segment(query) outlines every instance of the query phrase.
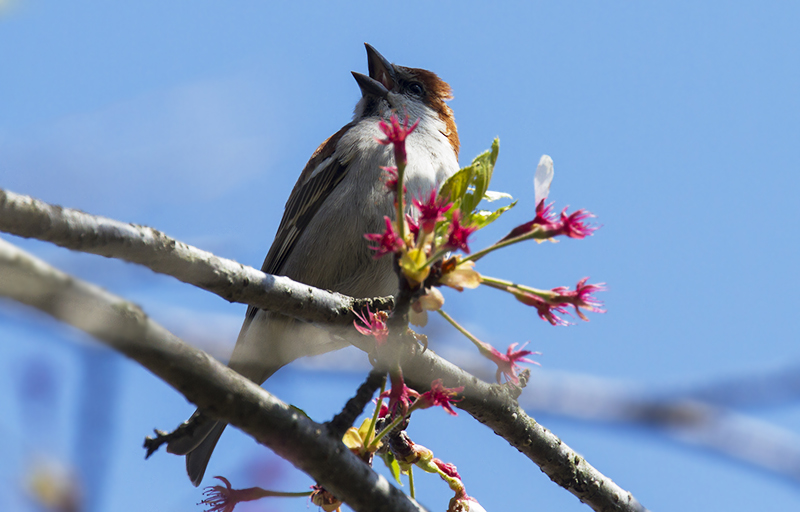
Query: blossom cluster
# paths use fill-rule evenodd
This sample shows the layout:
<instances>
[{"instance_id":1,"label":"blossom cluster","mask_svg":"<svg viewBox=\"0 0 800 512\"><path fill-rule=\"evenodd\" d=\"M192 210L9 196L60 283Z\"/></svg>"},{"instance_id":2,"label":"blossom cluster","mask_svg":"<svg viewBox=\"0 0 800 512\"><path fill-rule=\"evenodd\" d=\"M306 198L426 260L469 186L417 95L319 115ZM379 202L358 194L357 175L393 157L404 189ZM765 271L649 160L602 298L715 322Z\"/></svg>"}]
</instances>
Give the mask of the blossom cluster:
<instances>
[{"instance_id":1,"label":"blossom cluster","mask_svg":"<svg viewBox=\"0 0 800 512\"><path fill-rule=\"evenodd\" d=\"M383 422L382 429L376 440L385 439L378 446L372 441L373 449L382 451L382 457L398 480L400 472L411 475L412 467L416 467L428 473L438 474L455 493L448 506L447 512L480 511L484 510L475 499L467 494L465 486L455 466L435 457L432 450L413 442L403 428L412 412L416 410L439 406L452 415L458 414L452 408L453 403L460 401L457 397L463 390L463 386L452 388L445 387L441 379L434 380L427 392L419 393L407 387L400 373L392 377L392 389L381 393L376 411ZM390 398L390 403L387 408L382 405L383 398Z\"/></svg>"},{"instance_id":2,"label":"blossom cluster","mask_svg":"<svg viewBox=\"0 0 800 512\"><path fill-rule=\"evenodd\" d=\"M426 325L428 311L437 311L472 341L481 353L496 364L498 380L504 375L508 382L518 383L518 363L536 363L524 357L534 352L514 349L513 343L504 354L469 334L442 310L444 298L436 287L447 286L459 291L484 285L510 293L520 302L535 308L538 316L553 325L570 325L565 318L571 305L579 319L589 321L584 311L603 313L602 304L593 294L605 290L604 283L587 284L587 278L580 280L573 291L563 286L544 291L478 273L474 263L491 252L525 240L554 241L558 237L582 239L592 235L599 228L589 222L595 216L583 208L570 213L566 207L558 214L546 201L553 175L552 158L542 157L534 178L536 205L534 218L517 226L496 243L474 253L470 249L470 237L476 231L492 222L516 203L502 207L493 212L476 209L481 200L506 196L487 190L498 149L496 140L491 151L481 155L440 187L421 198L412 198L409 214L404 197L403 177L407 155L404 142L418 124L409 125L408 119L401 123L395 114L388 121L380 121L379 127L386 137L377 141L381 144L394 146L396 167L385 167L387 191L395 196L396 220L386 216L384 232L365 234L375 257L394 256L406 286L416 291L411 307L410 322L416 325ZM386 318L368 311L357 316L356 327L361 333L374 336L379 346L387 339Z\"/></svg>"}]
</instances>

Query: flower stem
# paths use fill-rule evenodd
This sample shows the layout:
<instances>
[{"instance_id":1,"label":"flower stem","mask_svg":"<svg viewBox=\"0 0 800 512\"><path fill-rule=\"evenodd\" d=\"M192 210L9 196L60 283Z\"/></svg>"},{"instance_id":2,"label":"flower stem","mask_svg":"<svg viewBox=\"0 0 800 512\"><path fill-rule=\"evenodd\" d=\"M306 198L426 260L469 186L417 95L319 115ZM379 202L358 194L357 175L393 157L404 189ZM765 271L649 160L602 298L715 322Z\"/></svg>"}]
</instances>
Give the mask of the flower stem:
<instances>
[{"instance_id":1,"label":"flower stem","mask_svg":"<svg viewBox=\"0 0 800 512\"><path fill-rule=\"evenodd\" d=\"M459 324L451 317L445 312L441 309L437 310L437 312L454 327L478 347L481 352L486 350L485 344L473 335Z\"/></svg>"},{"instance_id":2,"label":"flower stem","mask_svg":"<svg viewBox=\"0 0 800 512\"><path fill-rule=\"evenodd\" d=\"M313 491L288 492L272 491L266 491L265 497L306 497L311 495Z\"/></svg>"},{"instance_id":3,"label":"flower stem","mask_svg":"<svg viewBox=\"0 0 800 512\"><path fill-rule=\"evenodd\" d=\"M385 428L381 432L377 434L376 438L369 444L368 450L373 451L377 450L377 444L383 437L389 433L407 417L415 410L418 400L408 409L405 415L400 415L394 418L392 422Z\"/></svg>"},{"instance_id":4,"label":"flower stem","mask_svg":"<svg viewBox=\"0 0 800 512\"><path fill-rule=\"evenodd\" d=\"M419 266L418 271L426 267L430 266L437 260L444 256L449 251L445 249L439 249L429 258L421 265Z\"/></svg>"},{"instance_id":5,"label":"flower stem","mask_svg":"<svg viewBox=\"0 0 800 512\"><path fill-rule=\"evenodd\" d=\"M508 281L496 278L493 278L489 276L482 275L482 284L498 289L502 290L506 290L506 288L513 285L513 283Z\"/></svg>"},{"instance_id":6,"label":"flower stem","mask_svg":"<svg viewBox=\"0 0 800 512\"><path fill-rule=\"evenodd\" d=\"M376 425L380 412L383 399L379 397L384 393L386 386L386 378L384 374L384 376L378 397L378 401L370 424L368 430L366 437L366 441L369 443L374 434Z\"/></svg>"},{"instance_id":7,"label":"flower stem","mask_svg":"<svg viewBox=\"0 0 800 512\"><path fill-rule=\"evenodd\" d=\"M415 498L415 488L413 472L413 467L410 466L408 470L408 474L410 491L410 495L414 500Z\"/></svg>"},{"instance_id":8,"label":"flower stem","mask_svg":"<svg viewBox=\"0 0 800 512\"><path fill-rule=\"evenodd\" d=\"M523 285L513 283L513 282L487 276L482 274L481 277L481 284L484 284L490 287L505 291L509 291L508 288L516 289L536 295L545 299L551 299L555 294L550 290L542 290Z\"/></svg>"},{"instance_id":9,"label":"flower stem","mask_svg":"<svg viewBox=\"0 0 800 512\"><path fill-rule=\"evenodd\" d=\"M546 233L542 228L537 228L530 232L511 239L503 240L481 250L467 256L461 261L475 261L498 249L500 249L510 245L531 239L546 240Z\"/></svg>"},{"instance_id":10,"label":"flower stem","mask_svg":"<svg viewBox=\"0 0 800 512\"><path fill-rule=\"evenodd\" d=\"M267 497L306 497L311 495L312 491L290 492L276 491L268 490L258 487L251 487L253 488L239 489L233 489L233 495L238 502L251 501Z\"/></svg>"},{"instance_id":11,"label":"flower stem","mask_svg":"<svg viewBox=\"0 0 800 512\"><path fill-rule=\"evenodd\" d=\"M404 211L405 213L404 196L404 174L406 166L406 162L396 162L397 168L398 183L397 186L397 202L396 217L397 229L400 240L405 241L405 218Z\"/></svg>"}]
</instances>

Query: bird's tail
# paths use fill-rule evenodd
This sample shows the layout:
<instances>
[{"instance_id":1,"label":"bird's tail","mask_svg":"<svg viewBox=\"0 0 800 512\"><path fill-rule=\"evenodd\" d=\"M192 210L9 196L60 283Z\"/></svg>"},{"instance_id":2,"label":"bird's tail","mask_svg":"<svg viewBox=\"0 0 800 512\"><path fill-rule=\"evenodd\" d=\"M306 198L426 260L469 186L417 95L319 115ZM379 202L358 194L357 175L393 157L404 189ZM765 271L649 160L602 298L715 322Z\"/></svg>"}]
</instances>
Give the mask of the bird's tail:
<instances>
[{"instance_id":1,"label":"bird's tail","mask_svg":"<svg viewBox=\"0 0 800 512\"><path fill-rule=\"evenodd\" d=\"M167 451L173 454L186 456L186 464L187 472L194 486L198 486L201 482L212 453L219 439L227 424L219 421L207 418L197 418L201 415L198 409L190 420L197 422L191 436L182 437L168 444Z\"/></svg>"},{"instance_id":2,"label":"bird's tail","mask_svg":"<svg viewBox=\"0 0 800 512\"><path fill-rule=\"evenodd\" d=\"M291 319L259 310L248 313L229 363L229 367L243 376L258 384L262 383L284 365L302 356L315 355L342 348L349 343L341 339L332 338L329 333L309 324L299 323ZM227 424L223 422L204 417L198 418L200 414L198 409L190 420L196 422L191 436L177 439L168 445L167 449L171 454L186 455L186 466L188 475L195 486L199 486L214 449Z\"/></svg>"},{"instance_id":3,"label":"bird's tail","mask_svg":"<svg viewBox=\"0 0 800 512\"><path fill-rule=\"evenodd\" d=\"M186 465L187 473L192 483L195 487L199 486L202 480L211 456L215 447L227 424L219 421L214 421L208 434L197 447L186 455Z\"/></svg>"}]
</instances>

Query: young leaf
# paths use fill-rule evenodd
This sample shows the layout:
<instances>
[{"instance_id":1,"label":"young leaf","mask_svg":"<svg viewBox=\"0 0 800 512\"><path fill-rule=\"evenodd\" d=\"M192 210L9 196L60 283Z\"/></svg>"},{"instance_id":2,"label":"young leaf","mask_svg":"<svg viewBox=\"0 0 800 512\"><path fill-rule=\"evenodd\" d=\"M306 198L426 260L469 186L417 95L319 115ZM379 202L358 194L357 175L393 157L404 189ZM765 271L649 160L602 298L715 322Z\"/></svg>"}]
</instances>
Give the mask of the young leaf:
<instances>
[{"instance_id":1,"label":"young leaf","mask_svg":"<svg viewBox=\"0 0 800 512\"><path fill-rule=\"evenodd\" d=\"M463 168L444 182L440 188L438 197L442 198L447 197L450 202L454 203L455 208L468 213L473 211L486 194L498 155L499 149L499 139L495 139L490 150L486 151L475 158L470 165Z\"/></svg>"},{"instance_id":2,"label":"young leaf","mask_svg":"<svg viewBox=\"0 0 800 512\"><path fill-rule=\"evenodd\" d=\"M495 139L492 144L491 150L485 152L475 158L470 166L473 170L473 176L470 184L474 186L466 192L460 206L462 212L471 213L478 205L483 198L489 186L499 151L499 139Z\"/></svg>"},{"instance_id":3,"label":"young leaf","mask_svg":"<svg viewBox=\"0 0 800 512\"><path fill-rule=\"evenodd\" d=\"M502 214L515 206L518 203L515 201L510 204L502 207L493 212L486 210L479 210L471 214L469 218L471 226L476 226L481 229L493 222Z\"/></svg>"},{"instance_id":4,"label":"young leaf","mask_svg":"<svg viewBox=\"0 0 800 512\"><path fill-rule=\"evenodd\" d=\"M487 192L493 173L494 168L499 154L499 139L495 138L492 144L490 152L482 162L484 172L480 176L480 181L476 181L476 185L475 196L478 198L483 198Z\"/></svg>"},{"instance_id":5,"label":"young leaf","mask_svg":"<svg viewBox=\"0 0 800 512\"><path fill-rule=\"evenodd\" d=\"M382 454L382 458L387 467L399 485L403 485L400 477L401 471L398 462L390 451L387 451Z\"/></svg>"},{"instance_id":6,"label":"young leaf","mask_svg":"<svg viewBox=\"0 0 800 512\"><path fill-rule=\"evenodd\" d=\"M459 207L461 200L466 192L473 173L472 166L468 166L461 169L445 181L439 189L438 198L447 198L450 202L454 203L455 207Z\"/></svg>"}]
</instances>

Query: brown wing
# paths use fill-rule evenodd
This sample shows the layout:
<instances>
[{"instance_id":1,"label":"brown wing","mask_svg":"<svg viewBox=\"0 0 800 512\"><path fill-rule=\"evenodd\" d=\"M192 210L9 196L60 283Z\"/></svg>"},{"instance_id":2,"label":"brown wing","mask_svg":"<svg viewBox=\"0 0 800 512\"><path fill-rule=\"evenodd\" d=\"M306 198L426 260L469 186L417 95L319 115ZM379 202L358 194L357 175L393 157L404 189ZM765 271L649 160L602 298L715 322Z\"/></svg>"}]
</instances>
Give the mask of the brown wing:
<instances>
[{"instance_id":1,"label":"brown wing","mask_svg":"<svg viewBox=\"0 0 800 512\"><path fill-rule=\"evenodd\" d=\"M262 271L269 274L280 275L283 265L291 253L297 241L317 211L336 186L342 181L348 167L338 160L331 158L338 142L343 135L354 123L349 123L320 145L307 163L293 189L285 206L285 210L275 238L262 266ZM249 306L242 334L255 315L257 308Z\"/></svg>"}]
</instances>

